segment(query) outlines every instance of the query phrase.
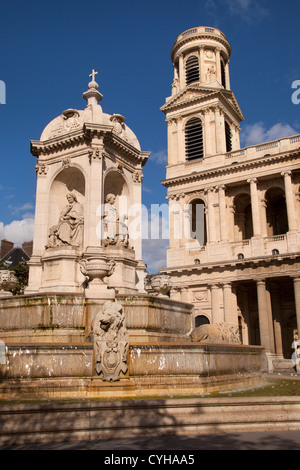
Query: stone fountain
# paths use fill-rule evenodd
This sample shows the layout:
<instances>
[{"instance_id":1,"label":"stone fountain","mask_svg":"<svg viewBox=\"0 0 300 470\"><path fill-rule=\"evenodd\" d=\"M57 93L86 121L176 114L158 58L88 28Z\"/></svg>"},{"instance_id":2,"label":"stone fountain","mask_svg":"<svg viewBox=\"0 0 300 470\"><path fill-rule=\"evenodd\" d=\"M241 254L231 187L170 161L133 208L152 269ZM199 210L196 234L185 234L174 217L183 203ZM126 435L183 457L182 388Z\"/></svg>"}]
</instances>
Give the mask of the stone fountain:
<instances>
[{"instance_id":1,"label":"stone fountain","mask_svg":"<svg viewBox=\"0 0 300 470\"><path fill-rule=\"evenodd\" d=\"M141 234L137 233L136 227L141 226L141 214L132 216L131 208L141 206L142 169L150 153L142 151L135 135L125 123L125 118L117 114L111 116L103 112L99 102L102 98L93 71L91 81L83 97L88 101L85 110L68 109L46 126L39 141L31 141L32 154L37 157L37 183L35 225L32 256L29 263L29 283L24 295L12 296L9 291L14 281L7 272L1 271L0 314L0 399L83 397L87 398L160 396L194 394L252 385L261 379L262 347L240 345L233 336L223 335L213 339L194 331L194 305L173 299L170 291L172 287L167 276L161 275L153 276L151 292L145 291L144 282L147 272L141 256Z\"/></svg>"}]
</instances>

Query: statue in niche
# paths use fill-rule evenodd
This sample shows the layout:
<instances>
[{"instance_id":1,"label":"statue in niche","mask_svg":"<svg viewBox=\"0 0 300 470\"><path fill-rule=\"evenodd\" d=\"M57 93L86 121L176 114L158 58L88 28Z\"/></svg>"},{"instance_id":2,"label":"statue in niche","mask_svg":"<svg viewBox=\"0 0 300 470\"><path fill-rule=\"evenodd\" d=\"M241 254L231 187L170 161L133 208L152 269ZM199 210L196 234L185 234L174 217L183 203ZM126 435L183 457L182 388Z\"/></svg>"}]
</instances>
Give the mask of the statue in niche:
<instances>
[{"instance_id":1,"label":"statue in niche","mask_svg":"<svg viewBox=\"0 0 300 470\"><path fill-rule=\"evenodd\" d=\"M74 193L68 193L66 197L68 201L68 204L60 214L58 224L50 228L49 237L49 241L45 248L50 248L65 245L77 247L81 246L83 223L84 223L83 210L82 205L78 201Z\"/></svg>"},{"instance_id":2,"label":"statue in niche","mask_svg":"<svg viewBox=\"0 0 300 470\"><path fill-rule=\"evenodd\" d=\"M121 372L126 373L128 368L127 365L127 357L129 345L129 339L127 330L125 326L125 316L122 305L116 301L106 301L103 305L102 310L96 314L95 318L92 324L92 331L94 339L95 367L97 374L102 376L103 380L108 381L115 381L120 380L120 376Z\"/></svg>"},{"instance_id":3,"label":"statue in niche","mask_svg":"<svg viewBox=\"0 0 300 470\"><path fill-rule=\"evenodd\" d=\"M112 244L116 244L117 230L117 213L116 209L114 205L116 199L115 195L110 193L106 198L106 202L104 207L103 226L103 237L105 245Z\"/></svg>"},{"instance_id":4,"label":"statue in niche","mask_svg":"<svg viewBox=\"0 0 300 470\"><path fill-rule=\"evenodd\" d=\"M114 194L111 193L106 196L106 202L104 207L103 226L103 246L114 245L121 245L128 248L129 238L128 227L126 221L129 218L125 215L118 217L116 207L115 209L114 205L116 198Z\"/></svg>"},{"instance_id":5,"label":"statue in niche","mask_svg":"<svg viewBox=\"0 0 300 470\"><path fill-rule=\"evenodd\" d=\"M206 81L208 82L212 81L216 79L216 70L214 66L215 65L210 65L212 66L208 67L206 75Z\"/></svg>"}]
</instances>

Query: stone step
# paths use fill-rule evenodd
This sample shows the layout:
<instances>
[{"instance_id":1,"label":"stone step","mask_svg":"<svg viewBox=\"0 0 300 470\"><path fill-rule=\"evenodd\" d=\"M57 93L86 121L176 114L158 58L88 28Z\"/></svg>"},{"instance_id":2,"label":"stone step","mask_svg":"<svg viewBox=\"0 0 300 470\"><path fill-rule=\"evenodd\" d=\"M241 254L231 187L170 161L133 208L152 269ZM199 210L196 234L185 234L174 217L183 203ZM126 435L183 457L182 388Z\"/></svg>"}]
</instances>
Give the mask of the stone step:
<instances>
[{"instance_id":1,"label":"stone step","mask_svg":"<svg viewBox=\"0 0 300 470\"><path fill-rule=\"evenodd\" d=\"M291 359L277 359L279 360L274 359L273 362L273 372L276 373L295 373L294 365L295 367L295 365Z\"/></svg>"},{"instance_id":2,"label":"stone step","mask_svg":"<svg viewBox=\"0 0 300 470\"><path fill-rule=\"evenodd\" d=\"M143 436L176 435L183 435L204 433L285 430L300 430L300 397L258 397L249 399L244 397L223 398L190 398L158 400L90 401L39 403L7 404L0 406L0 445L88 440L89 439L106 439Z\"/></svg>"}]
</instances>

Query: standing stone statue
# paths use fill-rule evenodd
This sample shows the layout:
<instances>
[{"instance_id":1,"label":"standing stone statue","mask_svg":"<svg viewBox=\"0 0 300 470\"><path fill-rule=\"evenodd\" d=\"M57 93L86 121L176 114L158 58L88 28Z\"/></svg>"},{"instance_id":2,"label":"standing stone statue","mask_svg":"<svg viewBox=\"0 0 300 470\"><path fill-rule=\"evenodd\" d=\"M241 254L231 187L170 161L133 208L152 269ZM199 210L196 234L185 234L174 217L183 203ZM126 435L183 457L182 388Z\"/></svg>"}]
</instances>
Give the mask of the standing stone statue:
<instances>
[{"instance_id":1,"label":"standing stone statue","mask_svg":"<svg viewBox=\"0 0 300 470\"><path fill-rule=\"evenodd\" d=\"M116 209L114 205L116 199L115 195L110 193L106 198L106 202L104 207L103 228L103 236L104 244L115 244L117 236L117 213Z\"/></svg>"},{"instance_id":2,"label":"standing stone statue","mask_svg":"<svg viewBox=\"0 0 300 470\"><path fill-rule=\"evenodd\" d=\"M129 339L127 330L125 326L125 317L122 306L118 301L109 301L104 302L102 310L98 312L92 324L92 331L94 338L95 368L98 375L102 375L103 380L108 381L115 381L120 380L121 371L124 375L127 371L127 357L129 345Z\"/></svg>"},{"instance_id":3,"label":"standing stone statue","mask_svg":"<svg viewBox=\"0 0 300 470\"><path fill-rule=\"evenodd\" d=\"M68 201L68 204L60 214L59 220L58 224L50 228L49 237L49 241L45 248L50 248L58 246L67 245L77 247L81 246L82 236L82 231L84 220L83 213L83 209L81 205L78 201L76 197L73 193L68 193L66 197Z\"/></svg>"},{"instance_id":4,"label":"standing stone statue","mask_svg":"<svg viewBox=\"0 0 300 470\"><path fill-rule=\"evenodd\" d=\"M109 193L106 198L106 202L104 206L103 225L103 246L114 245L120 245L127 248L129 243L129 235L127 222L128 216L124 215L120 216L117 212L117 210L114 205L116 198L115 194Z\"/></svg>"}]
</instances>

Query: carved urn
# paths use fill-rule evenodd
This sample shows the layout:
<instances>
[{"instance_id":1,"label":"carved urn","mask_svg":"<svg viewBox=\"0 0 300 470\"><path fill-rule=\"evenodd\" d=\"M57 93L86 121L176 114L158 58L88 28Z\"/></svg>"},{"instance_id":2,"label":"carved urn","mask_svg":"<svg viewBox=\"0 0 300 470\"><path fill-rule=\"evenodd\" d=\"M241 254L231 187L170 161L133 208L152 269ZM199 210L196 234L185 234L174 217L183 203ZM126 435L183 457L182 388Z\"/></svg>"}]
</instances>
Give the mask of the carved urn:
<instances>
[{"instance_id":1,"label":"carved urn","mask_svg":"<svg viewBox=\"0 0 300 470\"><path fill-rule=\"evenodd\" d=\"M104 256L100 257L98 256L96 257L92 257L80 260L80 269L83 275L89 279L89 282L100 284L104 284L104 278L108 277L113 274L115 266L115 261L109 260Z\"/></svg>"},{"instance_id":2,"label":"carved urn","mask_svg":"<svg viewBox=\"0 0 300 470\"><path fill-rule=\"evenodd\" d=\"M10 271L5 269L1 269L3 270L0 270L0 297L2 297L11 296L12 294L9 289L13 289L17 284L18 280L14 274Z\"/></svg>"},{"instance_id":3,"label":"carved urn","mask_svg":"<svg viewBox=\"0 0 300 470\"><path fill-rule=\"evenodd\" d=\"M170 292L172 285L172 283L170 279L170 276L166 275L161 274L157 275L156 275L151 278L151 286L158 296L168 296L166 295Z\"/></svg>"}]
</instances>

